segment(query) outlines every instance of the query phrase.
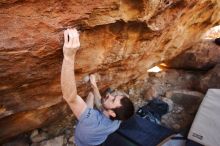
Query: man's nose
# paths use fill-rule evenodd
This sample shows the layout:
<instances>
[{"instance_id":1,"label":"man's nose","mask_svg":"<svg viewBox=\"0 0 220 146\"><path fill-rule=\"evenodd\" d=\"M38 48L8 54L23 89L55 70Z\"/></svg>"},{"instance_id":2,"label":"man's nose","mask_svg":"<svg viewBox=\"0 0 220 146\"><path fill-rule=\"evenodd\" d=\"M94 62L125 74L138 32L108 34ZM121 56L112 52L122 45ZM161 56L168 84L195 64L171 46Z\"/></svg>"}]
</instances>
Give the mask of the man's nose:
<instances>
[{"instance_id":1,"label":"man's nose","mask_svg":"<svg viewBox=\"0 0 220 146\"><path fill-rule=\"evenodd\" d=\"M109 97L111 100L115 97L110 94Z\"/></svg>"},{"instance_id":2,"label":"man's nose","mask_svg":"<svg viewBox=\"0 0 220 146\"><path fill-rule=\"evenodd\" d=\"M108 92L105 97L107 100L109 98L110 94Z\"/></svg>"}]
</instances>

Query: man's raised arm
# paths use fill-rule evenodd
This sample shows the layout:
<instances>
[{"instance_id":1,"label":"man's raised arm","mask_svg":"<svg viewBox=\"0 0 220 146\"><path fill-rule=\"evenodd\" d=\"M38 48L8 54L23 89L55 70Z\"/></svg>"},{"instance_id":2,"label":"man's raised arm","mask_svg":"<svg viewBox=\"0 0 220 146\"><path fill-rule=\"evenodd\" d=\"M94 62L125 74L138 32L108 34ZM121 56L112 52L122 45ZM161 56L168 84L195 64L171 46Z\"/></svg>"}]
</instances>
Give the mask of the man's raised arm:
<instances>
[{"instance_id":1,"label":"man's raised arm","mask_svg":"<svg viewBox=\"0 0 220 146\"><path fill-rule=\"evenodd\" d=\"M78 120L82 113L86 108L87 107L86 104L81 97L77 95L77 91L76 86L74 69L75 57L76 53L80 46L79 35L79 34L76 29L68 29L64 31L64 40L63 51L64 57L62 66L61 77L61 87L63 95L63 97L70 107L73 112L77 118Z\"/></svg>"}]
</instances>

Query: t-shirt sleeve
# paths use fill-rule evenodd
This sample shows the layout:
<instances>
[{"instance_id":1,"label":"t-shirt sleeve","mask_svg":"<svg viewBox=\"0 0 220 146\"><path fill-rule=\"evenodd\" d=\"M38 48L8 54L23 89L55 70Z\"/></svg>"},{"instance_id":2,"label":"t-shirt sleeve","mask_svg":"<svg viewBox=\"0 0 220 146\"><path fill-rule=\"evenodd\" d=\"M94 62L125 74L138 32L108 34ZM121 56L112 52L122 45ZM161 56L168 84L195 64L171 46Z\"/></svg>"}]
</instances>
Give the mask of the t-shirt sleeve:
<instances>
[{"instance_id":1,"label":"t-shirt sleeve","mask_svg":"<svg viewBox=\"0 0 220 146\"><path fill-rule=\"evenodd\" d=\"M96 124L93 122L97 121L93 119L96 118L97 114L97 113L94 109L90 108L87 107L85 111L83 112L79 118L79 121L77 121L81 124L84 124L85 127L87 124L91 125L92 124Z\"/></svg>"},{"instance_id":2,"label":"t-shirt sleeve","mask_svg":"<svg viewBox=\"0 0 220 146\"><path fill-rule=\"evenodd\" d=\"M99 111L91 108L86 108L86 109L82 114L79 119L78 123L76 127L76 131L75 136L80 141L83 143L85 143L91 145L97 145L103 142L107 137L110 134L116 130L117 130L120 124L120 121L112 121L108 118L103 115L104 114Z\"/></svg>"}]
</instances>

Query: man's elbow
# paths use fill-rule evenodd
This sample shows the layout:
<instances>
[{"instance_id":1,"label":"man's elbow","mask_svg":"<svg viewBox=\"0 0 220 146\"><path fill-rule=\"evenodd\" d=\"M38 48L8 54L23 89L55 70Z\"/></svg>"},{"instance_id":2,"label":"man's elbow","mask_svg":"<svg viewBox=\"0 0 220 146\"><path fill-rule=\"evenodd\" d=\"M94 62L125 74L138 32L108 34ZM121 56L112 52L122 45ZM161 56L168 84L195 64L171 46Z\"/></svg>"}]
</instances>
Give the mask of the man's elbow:
<instances>
[{"instance_id":1,"label":"man's elbow","mask_svg":"<svg viewBox=\"0 0 220 146\"><path fill-rule=\"evenodd\" d=\"M63 95L64 100L68 103L75 103L76 101L76 96L78 95L74 94L71 94L73 95Z\"/></svg>"}]
</instances>

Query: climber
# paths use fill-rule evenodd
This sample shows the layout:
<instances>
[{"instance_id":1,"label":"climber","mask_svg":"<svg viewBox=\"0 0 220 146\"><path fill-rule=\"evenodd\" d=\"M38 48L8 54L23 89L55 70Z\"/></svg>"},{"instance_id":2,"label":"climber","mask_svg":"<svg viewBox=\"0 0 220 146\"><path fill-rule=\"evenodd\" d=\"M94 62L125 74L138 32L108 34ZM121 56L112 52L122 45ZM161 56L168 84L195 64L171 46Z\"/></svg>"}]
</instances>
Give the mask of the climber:
<instances>
[{"instance_id":1,"label":"climber","mask_svg":"<svg viewBox=\"0 0 220 146\"><path fill-rule=\"evenodd\" d=\"M77 146L90 146L99 145L105 141L108 135L112 133L118 129L121 122L122 121L126 120L132 116L134 112L134 107L132 103L128 97L124 95L120 94L117 95L107 94L106 97L102 98L97 87L96 80L94 75L90 75L90 80L93 90L93 94L91 91L89 94L86 103L78 94L77 96L77 91L74 70L74 65L76 52L79 50L80 44L79 38L79 34L76 29L68 29L64 31L64 40L63 51L64 57L62 66L61 77L61 86L64 100L65 100L78 120L75 131L75 142ZM94 108L93 109L93 105L94 101L98 108L102 109L101 111Z\"/></svg>"}]
</instances>

